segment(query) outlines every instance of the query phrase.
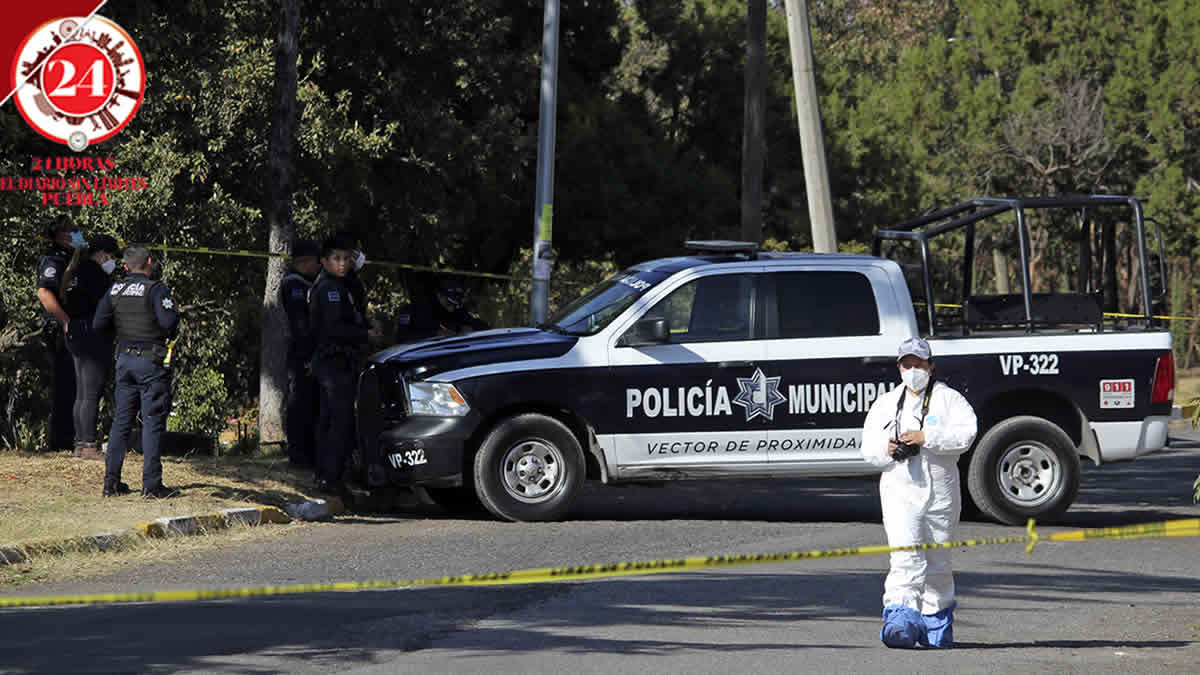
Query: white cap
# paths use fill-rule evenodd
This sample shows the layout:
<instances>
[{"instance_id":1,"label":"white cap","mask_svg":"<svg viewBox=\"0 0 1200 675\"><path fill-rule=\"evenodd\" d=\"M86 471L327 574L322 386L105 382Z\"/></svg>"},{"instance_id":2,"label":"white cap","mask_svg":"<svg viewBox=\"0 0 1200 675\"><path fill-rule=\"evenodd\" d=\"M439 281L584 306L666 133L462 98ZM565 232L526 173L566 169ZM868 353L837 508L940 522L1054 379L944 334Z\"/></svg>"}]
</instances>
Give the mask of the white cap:
<instances>
[{"instance_id":1,"label":"white cap","mask_svg":"<svg viewBox=\"0 0 1200 675\"><path fill-rule=\"evenodd\" d=\"M919 338L911 338L904 341L899 348L897 361L902 360L904 356L911 354L927 361L932 360L932 354L930 346L926 340Z\"/></svg>"}]
</instances>

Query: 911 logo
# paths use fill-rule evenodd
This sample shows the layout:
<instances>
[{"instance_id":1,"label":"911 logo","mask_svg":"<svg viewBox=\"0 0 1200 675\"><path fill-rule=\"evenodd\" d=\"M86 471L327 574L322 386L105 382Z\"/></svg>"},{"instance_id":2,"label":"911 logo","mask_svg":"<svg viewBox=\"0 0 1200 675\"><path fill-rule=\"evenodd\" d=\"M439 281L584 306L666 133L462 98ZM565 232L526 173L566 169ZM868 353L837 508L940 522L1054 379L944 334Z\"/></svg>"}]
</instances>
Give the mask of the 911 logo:
<instances>
[{"instance_id":1,"label":"911 logo","mask_svg":"<svg viewBox=\"0 0 1200 675\"><path fill-rule=\"evenodd\" d=\"M56 19L37 28L20 45L12 65L13 81L20 83L13 97L21 114L32 127L48 139L65 144L76 152L112 137L128 124L142 103L145 86L145 70L142 56L130 36L117 24L103 17L94 16L89 20L78 18Z\"/></svg>"}]
</instances>

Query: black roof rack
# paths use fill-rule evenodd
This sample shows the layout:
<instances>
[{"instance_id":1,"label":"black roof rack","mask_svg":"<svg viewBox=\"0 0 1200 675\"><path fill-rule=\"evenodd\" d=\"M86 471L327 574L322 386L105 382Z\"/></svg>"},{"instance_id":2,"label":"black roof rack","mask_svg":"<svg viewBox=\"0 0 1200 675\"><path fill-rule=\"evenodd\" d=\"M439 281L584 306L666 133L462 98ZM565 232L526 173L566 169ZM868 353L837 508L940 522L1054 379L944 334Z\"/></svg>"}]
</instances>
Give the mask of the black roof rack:
<instances>
[{"instance_id":1,"label":"black roof rack","mask_svg":"<svg viewBox=\"0 0 1200 675\"><path fill-rule=\"evenodd\" d=\"M753 242L722 240L687 240L685 244L685 249L691 252L731 255L745 255L751 259L756 259L759 249L759 243Z\"/></svg>"},{"instance_id":2,"label":"black roof rack","mask_svg":"<svg viewBox=\"0 0 1200 675\"><path fill-rule=\"evenodd\" d=\"M914 243L920 248L923 292L929 332L936 332L931 256L929 238L965 227L965 252L961 270L964 289L968 288L972 273L974 242L974 227L977 222L1008 212L1014 212L1016 219L1016 236L1019 248L1025 326L1032 333L1035 323L1029 268L1030 236L1024 209L1083 209L1111 206L1126 206L1131 209L1136 230L1144 320L1149 327L1153 322L1153 300L1150 293L1142 199L1134 196L1103 194L1068 194L1037 197L1024 196L1000 197L983 196L941 209L876 232L872 249L873 256L881 256L883 241L906 241ZM1160 226L1158 233L1159 275L1165 279ZM1080 238L1080 247L1087 247L1087 238Z\"/></svg>"}]
</instances>

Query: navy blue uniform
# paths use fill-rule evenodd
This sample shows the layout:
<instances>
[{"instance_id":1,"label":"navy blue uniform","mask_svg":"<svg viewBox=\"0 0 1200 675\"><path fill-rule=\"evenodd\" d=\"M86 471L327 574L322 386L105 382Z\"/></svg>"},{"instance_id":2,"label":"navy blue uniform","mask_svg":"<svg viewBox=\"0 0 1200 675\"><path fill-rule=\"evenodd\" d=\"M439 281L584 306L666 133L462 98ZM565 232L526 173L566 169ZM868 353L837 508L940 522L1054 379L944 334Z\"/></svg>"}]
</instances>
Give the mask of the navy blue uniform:
<instances>
[{"instance_id":1,"label":"navy blue uniform","mask_svg":"<svg viewBox=\"0 0 1200 675\"><path fill-rule=\"evenodd\" d=\"M73 447L74 435L73 409L76 396L74 364L72 356L67 348L64 332L58 320L43 307L44 329L42 334L43 342L50 357L52 369L51 412L48 439L51 450L61 450ZM37 288L50 290L55 296L59 295L61 281L73 250L55 243L51 244L45 254L39 258L36 270L38 279Z\"/></svg>"},{"instance_id":2,"label":"navy blue uniform","mask_svg":"<svg viewBox=\"0 0 1200 675\"><path fill-rule=\"evenodd\" d=\"M354 404L361 351L368 338L368 329L365 318L358 308L359 299L355 297L345 279L321 274L311 291L309 299L310 319L314 347L312 369L319 387L320 409L317 431L317 477L322 483L333 485L340 481L347 457L354 442Z\"/></svg>"},{"instance_id":3,"label":"navy blue uniform","mask_svg":"<svg viewBox=\"0 0 1200 675\"><path fill-rule=\"evenodd\" d=\"M162 487L160 443L171 404L171 380L169 371L161 364L166 354L166 340L176 332L179 319L178 311L165 284L150 279L144 274L136 273L115 284L100 302L95 314L93 326L94 330L106 330L115 326L118 346L114 419L106 461L106 481L119 481L123 462L127 449L127 438L139 409L142 413L143 493Z\"/></svg>"},{"instance_id":4,"label":"navy blue uniform","mask_svg":"<svg viewBox=\"0 0 1200 675\"><path fill-rule=\"evenodd\" d=\"M288 375L288 393L286 425L289 459L292 463L300 465L313 465L315 461L316 422L319 414L319 399L316 381L309 367L313 352L312 333L309 327L308 293L313 284L313 280L293 271L285 277L280 288L280 301L286 314L288 333L287 371Z\"/></svg>"},{"instance_id":5,"label":"navy blue uniform","mask_svg":"<svg viewBox=\"0 0 1200 675\"><path fill-rule=\"evenodd\" d=\"M73 408L75 439L76 443L95 443L97 439L96 427L99 397L106 383L113 356L113 329L97 330L92 326L96 309L109 290L110 280L99 264L89 258L79 263L68 286L64 308L70 318L66 340L67 347L73 358L76 383L76 395Z\"/></svg>"},{"instance_id":6,"label":"navy blue uniform","mask_svg":"<svg viewBox=\"0 0 1200 675\"><path fill-rule=\"evenodd\" d=\"M424 301L411 304L407 312L398 317L398 330L397 341L403 343L456 335L489 328L488 324L462 307L449 312L436 297Z\"/></svg>"}]
</instances>

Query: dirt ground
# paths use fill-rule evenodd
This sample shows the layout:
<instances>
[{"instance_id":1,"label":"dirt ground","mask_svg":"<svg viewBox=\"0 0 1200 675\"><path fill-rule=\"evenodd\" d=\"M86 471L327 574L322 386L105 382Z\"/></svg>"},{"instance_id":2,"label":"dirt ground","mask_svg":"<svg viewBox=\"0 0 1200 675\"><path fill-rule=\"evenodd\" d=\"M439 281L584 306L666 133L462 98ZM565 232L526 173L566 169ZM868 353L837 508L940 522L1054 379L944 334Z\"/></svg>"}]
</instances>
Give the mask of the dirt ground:
<instances>
[{"instance_id":1,"label":"dirt ground","mask_svg":"<svg viewBox=\"0 0 1200 675\"><path fill-rule=\"evenodd\" d=\"M141 455L129 454L123 468L123 479L135 491L131 496L102 498L103 462L74 459L70 453L0 453L0 545L64 539L77 536L125 530L160 517L212 513L223 509L250 506L282 506L307 499L312 484L310 471L291 467L284 456L166 457L163 461L164 484L181 490L181 496L166 500L141 499ZM0 586L47 579L60 579L97 573L128 564L230 545L238 541L282 535L300 525L244 527L165 542L140 538L116 553L71 553L64 556L38 556L27 563L0 567Z\"/></svg>"}]
</instances>

